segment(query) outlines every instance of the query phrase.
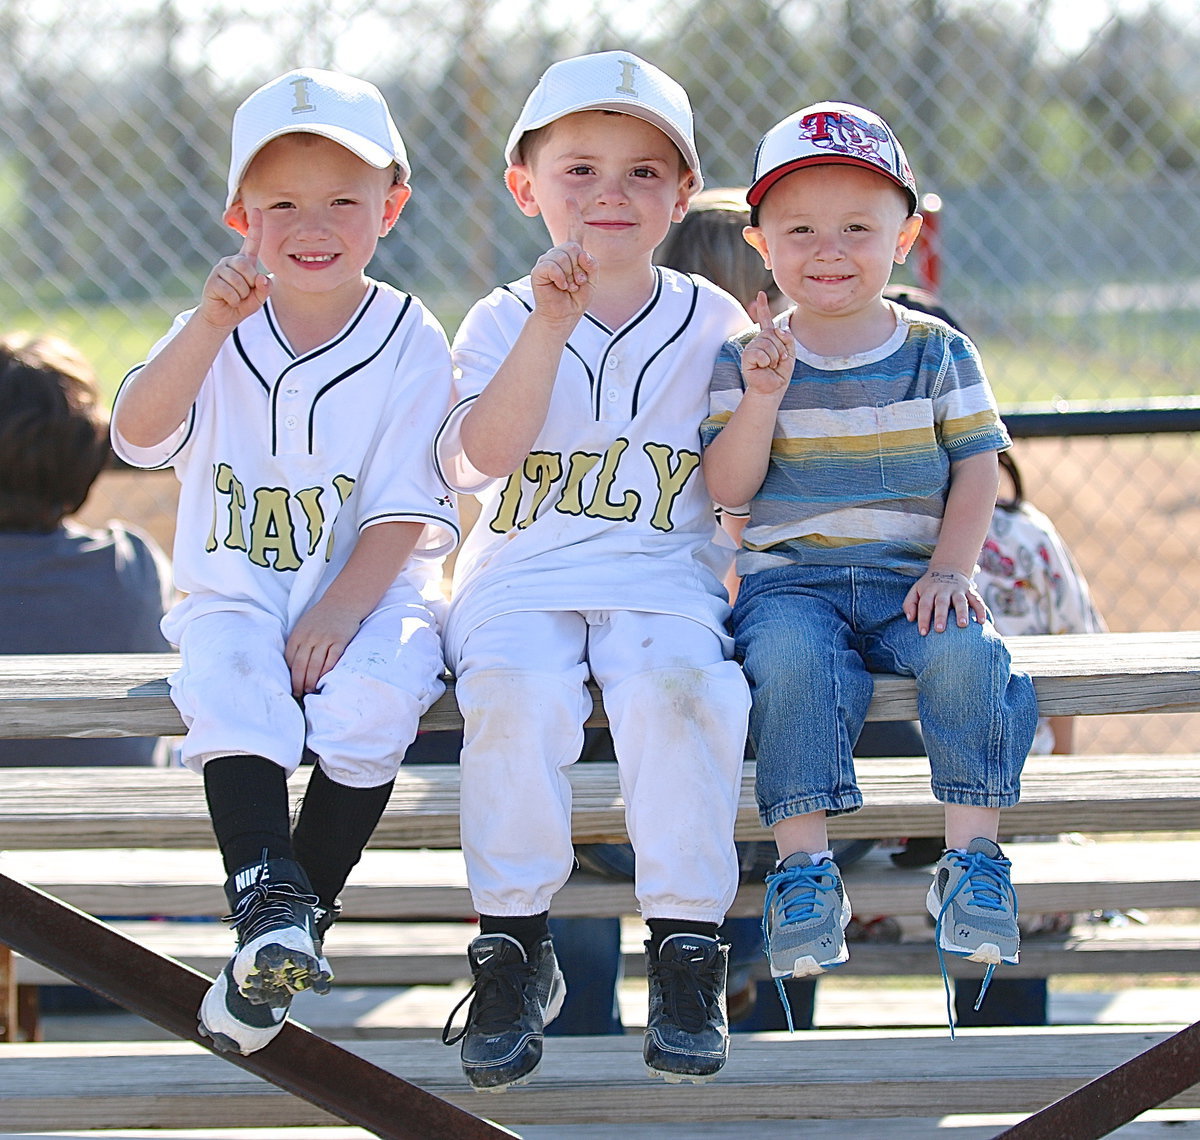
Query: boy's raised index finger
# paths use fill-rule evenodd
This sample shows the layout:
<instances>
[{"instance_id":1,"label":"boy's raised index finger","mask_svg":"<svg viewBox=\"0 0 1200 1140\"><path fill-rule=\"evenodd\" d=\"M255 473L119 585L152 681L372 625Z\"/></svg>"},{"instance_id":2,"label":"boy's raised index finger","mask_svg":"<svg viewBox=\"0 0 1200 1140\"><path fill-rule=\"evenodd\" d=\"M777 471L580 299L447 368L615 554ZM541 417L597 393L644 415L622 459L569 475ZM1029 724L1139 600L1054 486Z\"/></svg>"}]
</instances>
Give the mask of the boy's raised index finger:
<instances>
[{"instance_id":1,"label":"boy's raised index finger","mask_svg":"<svg viewBox=\"0 0 1200 1140\"><path fill-rule=\"evenodd\" d=\"M256 206L248 212L248 227L244 236L240 254L253 259L257 262L262 239L263 223L263 211Z\"/></svg>"},{"instance_id":2,"label":"boy's raised index finger","mask_svg":"<svg viewBox=\"0 0 1200 1140\"><path fill-rule=\"evenodd\" d=\"M586 226L578 200L571 196L566 199L568 210L568 224L567 241L579 245L581 249L585 247Z\"/></svg>"},{"instance_id":3,"label":"boy's raised index finger","mask_svg":"<svg viewBox=\"0 0 1200 1140\"><path fill-rule=\"evenodd\" d=\"M765 332L773 327L773 319L766 293L760 290L755 299L751 315L759 326L761 331Z\"/></svg>"}]
</instances>

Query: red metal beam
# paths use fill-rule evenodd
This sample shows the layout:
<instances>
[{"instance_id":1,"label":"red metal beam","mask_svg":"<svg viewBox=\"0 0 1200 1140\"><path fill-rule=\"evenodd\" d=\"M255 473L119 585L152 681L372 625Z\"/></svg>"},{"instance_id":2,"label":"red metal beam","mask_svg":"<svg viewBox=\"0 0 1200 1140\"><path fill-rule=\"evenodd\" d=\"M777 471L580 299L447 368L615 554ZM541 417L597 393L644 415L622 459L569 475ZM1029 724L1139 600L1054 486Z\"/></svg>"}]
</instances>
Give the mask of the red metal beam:
<instances>
[{"instance_id":1,"label":"red metal beam","mask_svg":"<svg viewBox=\"0 0 1200 1140\"><path fill-rule=\"evenodd\" d=\"M195 970L149 950L88 915L27 884L0 874L0 942L184 1039L209 1047L197 1030L196 1010L211 980ZM384 1140L497 1140L517 1134L473 1115L290 1022L266 1048L248 1056L217 1052L218 1056L302 1098L349 1123L364 1128Z\"/></svg>"},{"instance_id":2,"label":"red metal beam","mask_svg":"<svg viewBox=\"0 0 1200 1140\"><path fill-rule=\"evenodd\" d=\"M1106 1136L1146 1111L1157 1107L1200 1081L1200 1025L1199 1021L1001 1133L993 1140L1090 1140Z\"/></svg>"}]
</instances>

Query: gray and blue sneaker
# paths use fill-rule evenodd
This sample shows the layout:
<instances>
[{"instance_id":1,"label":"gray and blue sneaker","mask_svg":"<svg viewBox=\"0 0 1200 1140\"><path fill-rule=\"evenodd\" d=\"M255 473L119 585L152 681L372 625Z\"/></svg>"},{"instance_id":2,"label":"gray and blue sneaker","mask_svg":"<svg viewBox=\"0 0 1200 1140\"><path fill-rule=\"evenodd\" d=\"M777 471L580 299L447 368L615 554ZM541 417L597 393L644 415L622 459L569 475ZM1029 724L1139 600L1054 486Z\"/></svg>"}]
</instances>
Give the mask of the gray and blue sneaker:
<instances>
[{"instance_id":1,"label":"gray and blue sneaker","mask_svg":"<svg viewBox=\"0 0 1200 1140\"><path fill-rule=\"evenodd\" d=\"M773 977L777 979L810 976L844 963L849 955L843 931L851 919L851 909L837 864L825 858L815 864L807 853L797 852L784 859L776 870L766 876L767 888L762 922L765 947Z\"/></svg>"},{"instance_id":2,"label":"gray and blue sneaker","mask_svg":"<svg viewBox=\"0 0 1200 1140\"><path fill-rule=\"evenodd\" d=\"M468 957L475 983L451 1013L441 1037L445 1045L461 1044L461 1067L474 1090L500 1093L512 1086L523 1084L534 1074L542 1059L543 1029L559 1014L567 991L550 939L542 939L530 960L520 942L508 934L498 933L477 936L468 946ZM457 1013L467 1001L471 1001L464 1029L452 1035L451 1026Z\"/></svg>"},{"instance_id":3,"label":"gray and blue sneaker","mask_svg":"<svg viewBox=\"0 0 1200 1140\"><path fill-rule=\"evenodd\" d=\"M974 1008L980 1009L996 967L1002 963L1017 964L1019 957L1019 931L1017 915L1017 897L1010 875L1011 864L996 843L987 838L976 837L964 851L948 850L936 864L926 901L927 908L935 920L935 942L945 990L948 1021L952 1039L954 1035L953 1011L949 979L943 957L948 953L987 965Z\"/></svg>"},{"instance_id":4,"label":"gray and blue sneaker","mask_svg":"<svg viewBox=\"0 0 1200 1140\"><path fill-rule=\"evenodd\" d=\"M668 1083L703 1083L716 1075L727 1061L729 1040L726 1007L726 991L729 947L713 938L680 932L664 938L657 952L651 942L646 943L649 1009L642 1053L649 1075L663 1079Z\"/></svg>"},{"instance_id":5,"label":"gray and blue sneaker","mask_svg":"<svg viewBox=\"0 0 1200 1140\"><path fill-rule=\"evenodd\" d=\"M942 951L985 964L1017 963L1019 956L1019 931L1017 919L1017 897L1010 876L1011 864L994 841L982 837L972 840L965 852L947 851L936 864L926 901L927 908L936 921L936 941Z\"/></svg>"}]
</instances>

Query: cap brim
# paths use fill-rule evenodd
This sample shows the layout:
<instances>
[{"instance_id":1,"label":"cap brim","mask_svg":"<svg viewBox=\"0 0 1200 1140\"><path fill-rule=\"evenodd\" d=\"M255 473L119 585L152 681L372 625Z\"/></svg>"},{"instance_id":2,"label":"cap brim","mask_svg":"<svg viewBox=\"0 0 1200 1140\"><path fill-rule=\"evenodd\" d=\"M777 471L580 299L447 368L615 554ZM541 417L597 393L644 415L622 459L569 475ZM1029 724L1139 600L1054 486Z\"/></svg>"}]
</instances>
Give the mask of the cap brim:
<instances>
[{"instance_id":1,"label":"cap brim","mask_svg":"<svg viewBox=\"0 0 1200 1140\"><path fill-rule=\"evenodd\" d=\"M747 193L746 200L753 207L757 207L769 189L785 176L803 168L824 165L846 165L865 169L886 178L906 194L911 212L917 210L917 200L914 191L889 172L877 164L845 155L822 155L806 156L780 165L767 172L754 182Z\"/></svg>"},{"instance_id":2,"label":"cap brim","mask_svg":"<svg viewBox=\"0 0 1200 1140\"><path fill-rule=\"evenodd\" d=\"M290 125L270 133L261 140L253 151L246 156L237 170L226 204L227 209L236 198L247 170L255 157L268 143L286 135L298 133L319 135L339 144L376 169L384 169L394 163L399 167L402 180L406 181L411 173L407 163L398 159L392 151L354 131L331 124L306 123L302 125Z\"/></svg>"},{"instance_id":3,"label":"cap brim","mask_svg":"<svg viewBox=\"0 0 1200 1140\"><path fill-rule=\"evenodd\" d=\"M521 138L529 132L540 129L568 115L590 110L611 111L636 117L658 128L668 137L680 152L688 168L696 177L698 190L702 182L698 153L692 141L686 138L670 120L636 102L627 102L610 98L605 100L585 101L526 123L518 123L511 132L505 148L505 161L511 166L519 161L518 149Z\"/></svg>"}]
</instances>

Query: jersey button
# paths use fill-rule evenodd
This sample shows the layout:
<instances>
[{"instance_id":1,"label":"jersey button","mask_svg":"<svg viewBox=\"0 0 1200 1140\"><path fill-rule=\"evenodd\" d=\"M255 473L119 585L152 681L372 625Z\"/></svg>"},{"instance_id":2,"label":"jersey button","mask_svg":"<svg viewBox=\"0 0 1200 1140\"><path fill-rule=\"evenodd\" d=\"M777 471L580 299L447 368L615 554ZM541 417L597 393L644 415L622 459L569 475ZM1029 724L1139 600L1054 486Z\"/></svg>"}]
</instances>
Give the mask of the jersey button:
<instances>
[{"instance_id":1,"label":"jersey button","mask_svg":"<svg viewBox=\"0 0 1200 1140\"><path fill-rule=\"evenodd\" d=\"M614 369L620 366L620 359L617 357L610 357L607 363L607 367L610 369Z\"/></svg>"},{"instance_id":2,"label":"jersey button","mask_svg":"<svg viewBox=\"0 0 1200 1140\"><path fill-rule=\"evenodd\" d=\"M285 420L285 426L290 429L294 429L298 422L296 416L288 416Z\"/></svg>"},{"instance_id":3,"label":"jersey button","mask_svg":"<svg viewBox=\"0 0 1200 1140\"><path fill-rule=\"evenodd\" d=\"M609 402L616 402L618 398L618 394L616 390L609 389L606 394Z\"/></svg>"},{"instance_id":4,"label":"jersey button","mask_svg":"<svg viewBox=\"0 0 1200 1140\"><path fill-rule=\"evenodd\" d=\"M289 397L294 397L298 395L299 389L294 387L286 389L286 395Z\"/></svg>"}]
</instances>

